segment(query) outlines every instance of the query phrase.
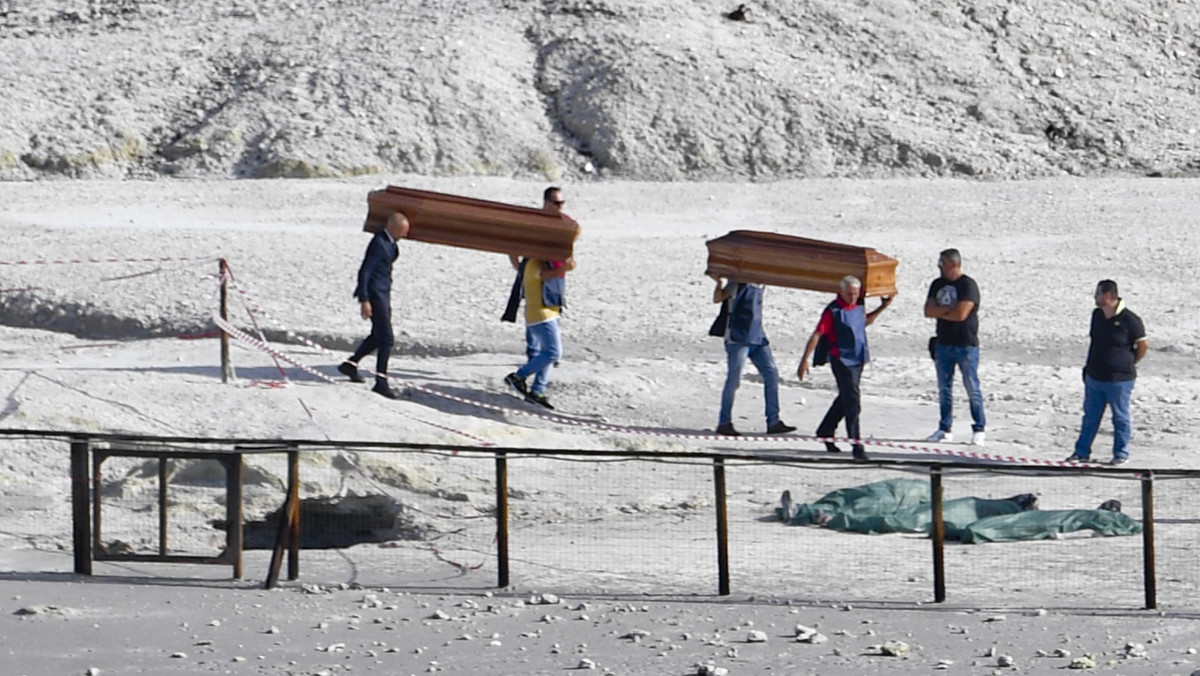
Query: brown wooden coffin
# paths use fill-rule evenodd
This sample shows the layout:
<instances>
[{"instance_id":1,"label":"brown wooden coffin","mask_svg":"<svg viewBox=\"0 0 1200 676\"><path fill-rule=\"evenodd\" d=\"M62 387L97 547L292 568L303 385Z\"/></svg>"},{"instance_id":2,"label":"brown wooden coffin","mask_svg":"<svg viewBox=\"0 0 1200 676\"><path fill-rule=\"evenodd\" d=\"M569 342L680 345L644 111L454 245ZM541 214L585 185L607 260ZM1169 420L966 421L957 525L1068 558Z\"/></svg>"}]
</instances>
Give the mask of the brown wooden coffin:
<instances>
[{"instance_id":1,"label":"brown wooden coffin","mask_svg":"<svg viewBox=\"0 0 1200 676\"><path fill-rule=\"evenodd\" d=\"M897 293L895 273L898 261L868 248L779 234L738 229L706 243L708 250L707 273L740 281L835 293L839 291L841 278L851 274L863 281L864 296L885 296Z\"/></svg>"},{"instance_id":2,"label":"brown wooden coffin","mask_svg":"<svg viewBox=\"0 0 1200 676\"><path fill-rule=\"evenodd\" d=\"M409 239L426 242L549 260L562 260L571 256L574 242L579 233L579 225L568 216L532 208L428 191L389 186L385 190L371 191L368 196L368 212L363 228L367 232L381 232L392 214L402 212L410 222Z\"/></svg>"}]
</instances>

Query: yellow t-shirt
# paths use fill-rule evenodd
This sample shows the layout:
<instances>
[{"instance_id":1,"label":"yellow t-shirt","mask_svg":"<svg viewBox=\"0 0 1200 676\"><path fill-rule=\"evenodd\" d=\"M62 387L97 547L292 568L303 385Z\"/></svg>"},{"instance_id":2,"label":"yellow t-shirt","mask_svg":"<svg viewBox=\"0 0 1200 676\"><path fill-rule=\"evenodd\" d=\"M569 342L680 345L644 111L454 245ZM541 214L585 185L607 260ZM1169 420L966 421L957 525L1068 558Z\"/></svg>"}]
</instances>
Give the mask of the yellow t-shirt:
<instances>
[{"instance_id":1,"label":"yellow t-shirt","mask_svg":"<svg viewBox=\"0 0 1200 676\"><path fill-rule=\"evenodd\" d=\"M526 262L523 275L523 291L525 299L525 315L527 326L543 322L559 317L561 308L543 306L542 299L543 283L539 275L544 266L543 261L537 259L529 258Z\"/></svg>"}]
</instances>

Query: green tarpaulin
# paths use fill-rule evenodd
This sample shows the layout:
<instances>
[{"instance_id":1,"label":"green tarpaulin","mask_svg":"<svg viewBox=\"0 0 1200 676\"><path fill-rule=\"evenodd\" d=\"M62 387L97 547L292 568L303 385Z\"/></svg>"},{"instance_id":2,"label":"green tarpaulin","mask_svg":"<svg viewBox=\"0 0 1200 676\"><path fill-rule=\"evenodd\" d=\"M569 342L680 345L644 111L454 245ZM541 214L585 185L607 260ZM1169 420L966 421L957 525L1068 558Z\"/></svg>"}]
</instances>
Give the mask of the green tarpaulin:
<instances>
[{"instance_id":1,"label":"green tarpaulin","mask_svg":"<svg viewBox=\"0 0 1200 676\"><path fill-rule=\"evenodd\" d=\"M1141 532L1140 523L1119 512L1104 509L1062 510L1036 510L1033 495L1023 495L1005 499L968 497L943 501L943 514L946 539L972 543L1046 539L1069 533L1088 530L1100 535L1131 535ZM813 503L792 505L789 493L785 492L781 507L776 509L777 516L791 525L813 525L844 531L873 534L886 533L930 533L932 525L932 515L929 482L911 479L894 479L832 491Z\"/></svg>"}]
</instances>

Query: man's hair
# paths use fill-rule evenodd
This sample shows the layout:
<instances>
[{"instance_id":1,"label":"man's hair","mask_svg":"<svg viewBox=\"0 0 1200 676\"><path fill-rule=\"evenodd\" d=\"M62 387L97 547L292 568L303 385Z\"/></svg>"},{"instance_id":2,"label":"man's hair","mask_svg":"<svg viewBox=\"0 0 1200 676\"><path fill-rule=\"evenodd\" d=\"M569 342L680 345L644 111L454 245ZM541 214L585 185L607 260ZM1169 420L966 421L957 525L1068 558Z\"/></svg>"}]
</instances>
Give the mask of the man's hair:
<instances>
[{"instance_id":1,"label":"man's hair","mask_svg":"<svg viewBox=\"0 0 1200 676\"><path fill-rule=\"evenodd\" d=\"M544 190L543 195L543 202L549 202L555 192L560 192L561 188L557 186L550 186Z\"/></svg>"},{"instance_id":2,"label":"man's hair","mask_svg":"<svg viewBox=\"0 0 1200 676\"><path fill-rule=\"evenodd\" d=\"M939 257L950 261L957 265L961 265L962 259L961 254L956 248L951 248L941 251Z\"/></svg>"},{"instance_id":3,"label":"man's hair","mask_svg":"<svg viewBox=\"0 0 1200 676\"><path fill-rule=\"evenodd\" d=\"M863 287L861 282L856 276L848 275L843 277L840 283L840 288L845 289L851 287Z\"/></svg>"},{"instance_id":4,"label":"man's hair","mask_svg":"<svg viewBox=\"0 0 1200 676\"><path fill-rule=\"evenodd\" d=\"M1098 292L1111 294L1115 298L1119 298L1118 286L1116 282L1110 279L1106 279L1099 282L1097 287Z\"/></svg>"}]
</instances>

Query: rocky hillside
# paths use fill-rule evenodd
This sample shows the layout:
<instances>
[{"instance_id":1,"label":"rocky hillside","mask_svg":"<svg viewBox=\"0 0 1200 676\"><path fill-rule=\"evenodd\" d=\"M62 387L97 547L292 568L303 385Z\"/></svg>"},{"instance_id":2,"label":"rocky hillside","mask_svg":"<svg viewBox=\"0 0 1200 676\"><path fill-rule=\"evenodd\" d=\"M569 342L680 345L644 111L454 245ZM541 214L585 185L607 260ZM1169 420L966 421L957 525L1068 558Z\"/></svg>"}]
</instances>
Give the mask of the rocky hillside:
<instances>
[{"instance_id":1,"label":"rocky hillside","mask_svg":"<svg viewBox=\"0 0 1200 676\"><path fill-rule=\"evenodd\" d=\"M0 0L0 178L195 176L218 177L307 177L399 172L439 175L479 174L577 180L590 176L643 180L917 176L1015 177L1126 172L1173 176L1200 174L1200 3L1188 0L764 0L748 3L744 22L725 16L737 3L707 0L111 0Z\"/></svg>"}]
</instances>

